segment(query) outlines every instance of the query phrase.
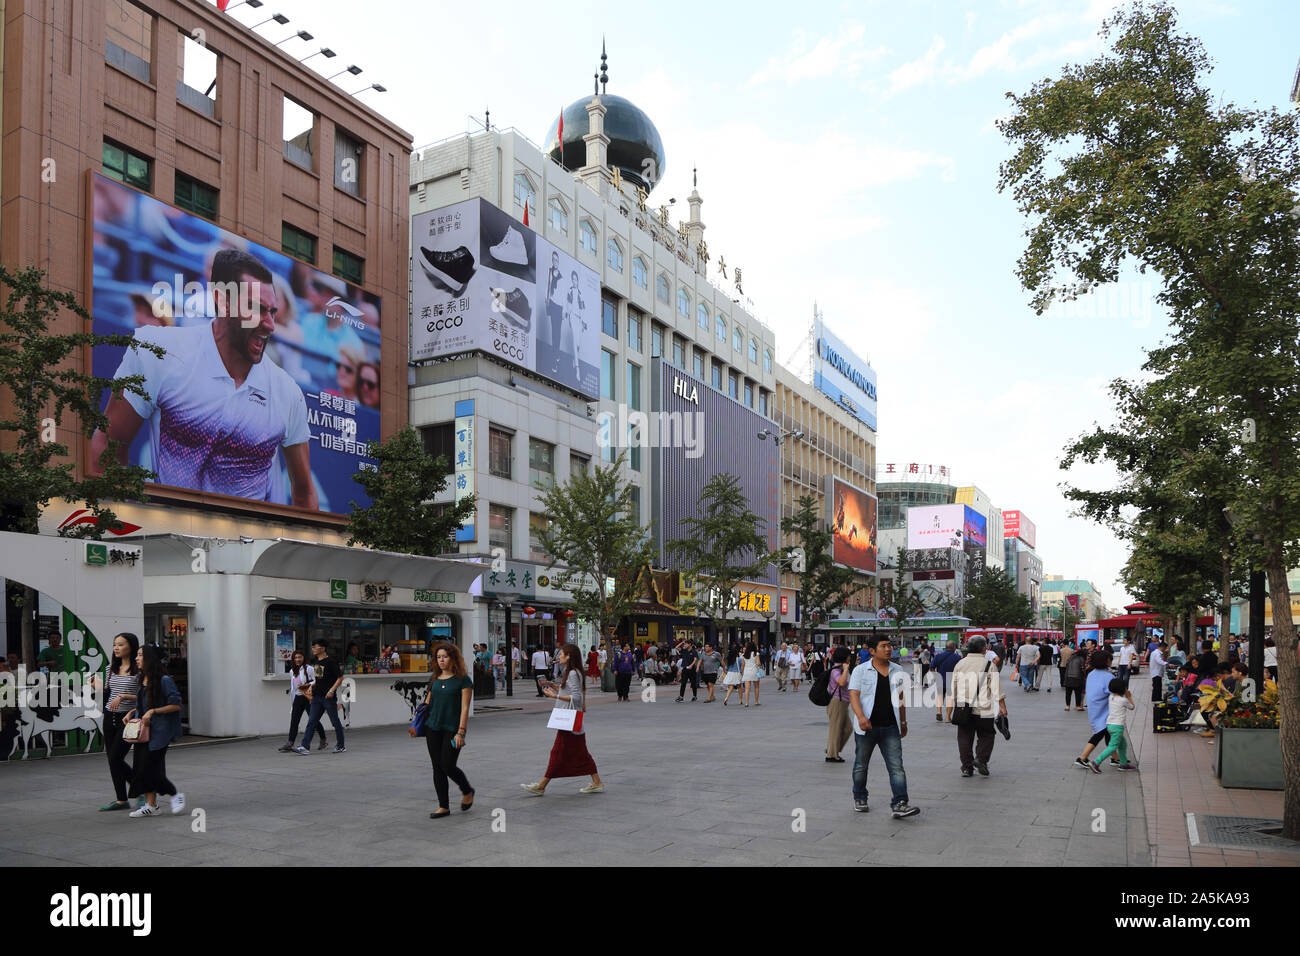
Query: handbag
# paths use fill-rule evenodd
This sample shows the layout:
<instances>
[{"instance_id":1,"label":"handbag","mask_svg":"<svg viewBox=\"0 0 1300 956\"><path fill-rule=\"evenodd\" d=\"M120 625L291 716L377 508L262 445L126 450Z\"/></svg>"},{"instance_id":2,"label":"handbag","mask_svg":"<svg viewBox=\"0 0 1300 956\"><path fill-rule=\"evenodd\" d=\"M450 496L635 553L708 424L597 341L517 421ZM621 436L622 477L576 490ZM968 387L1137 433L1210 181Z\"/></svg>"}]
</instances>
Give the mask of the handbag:
<instances>
[{"instance_id":1,"label":"handbag","mask_svg":"<svg viewBox=\"0 0 1300 956\"><path fill-rule=\"evenodd\" d=\"M963 727L973 723L976 718L975 709L979 702L979 696L985 677L992 665L992 661L987 661L976 690L975 700L971 703L959 704L954 707L950 722L956 726Z\"/></svg>"},{"instance_id":2,"label":"handbag","mask_svg":"<svg viewBox=\"0 0 1300 956\"><path fill-rule=\"evenodd\" d=\"M428 709L428 703L421 702L415 709L413 720L409 726L409 730L413 731L415 737L423 737L427 736L427 728L425 722Z\"/></svg>"},{"instance_id":3,"label":"handbag","mask_svg":"<svg viewBox=\"0 0 1300 956\"><path fill-rule=\"evenodd\" d=\"M563 730L572 733L580 733L583 729L583 719L585 712L585 695L582 710L567 708L553 708L547 726L551 729Z\"/></svg>"},{"instance_id":4,"label":"handbag","mask_svg":"<svg viewBox=\"0 0 1300 956\"><path fill-rule=\"evenodd\" d=\"M149 726L143 722L140 718L133 718L125 722L122 738L127 741L135 743L145 743L149 741Z\"/></svg>"}]
</instances>

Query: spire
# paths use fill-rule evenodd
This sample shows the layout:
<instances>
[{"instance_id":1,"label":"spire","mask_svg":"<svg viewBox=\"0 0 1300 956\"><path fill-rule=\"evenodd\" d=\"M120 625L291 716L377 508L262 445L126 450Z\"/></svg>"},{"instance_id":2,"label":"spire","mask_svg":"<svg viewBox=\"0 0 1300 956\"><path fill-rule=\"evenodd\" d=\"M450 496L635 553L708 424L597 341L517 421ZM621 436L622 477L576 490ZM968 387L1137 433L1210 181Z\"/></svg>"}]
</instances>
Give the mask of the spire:
<instances>
[{"instance_id":1,"label":"spire","mask_svg":"<svg viewBox=\"0 0 1300 956\"><path fill-rule=\"evenodd\" d=\"M698 189L698 172L697 167L693 167L693 189Z\"/></svg>"},{"instance_id":2,"label":"spire","mask_svg":"<svg viewBox=\"0 0 1300 956\"><path fill-rule=\"evenodd\" d=\"M602 48L600 70L601 93L606 92L607 82L608 84L607 59L605 39L602 34Z\"/></svg>"}]
</instances>

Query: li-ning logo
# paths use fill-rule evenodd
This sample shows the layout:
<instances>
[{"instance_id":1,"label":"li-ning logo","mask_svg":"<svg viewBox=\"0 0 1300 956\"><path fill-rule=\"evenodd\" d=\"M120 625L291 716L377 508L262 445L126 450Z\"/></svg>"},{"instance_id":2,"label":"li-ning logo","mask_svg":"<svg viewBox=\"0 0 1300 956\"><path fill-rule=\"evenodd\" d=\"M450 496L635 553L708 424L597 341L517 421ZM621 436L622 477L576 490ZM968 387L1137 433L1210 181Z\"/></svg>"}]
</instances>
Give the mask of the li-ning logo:
<instances>
[{"instance_id":1,"label":"li-ning logo","mask_svg":"<svg viewBox=\"0 0 1300 956\"><path fill-rule=\"evenodd\" d=\"M324 313L327 319L343 321L356 328L360 329L364 328L364 322L360 321L361 310L339 296L334 296L325 304Z\"/></svg>"},{"instance_id":2,"label":"li-ning logo","mask_svg":"<svg viewBox=\"0 0 1300 956\"><path fill-rule=\"evenodd\" d=\"M112 928L129 927L137 937L151 935L151 893L81 893L78 886L73 885L69 893L56 893L51 898L50 925L57 928Z\"/></svg>"},{"instance_id":3,"label":"li-ning logo","mask_svg":"<svg viewBox=\"0 0 1300 956\"><path fill-rule=\"evenodd\" d=\"M825 339L819 338L818 343L819 352L824 360L843 375L872 399L876 399L876 387L860 372L856 369L841 355L827 344Z\"/></svg>"}]
</instances>

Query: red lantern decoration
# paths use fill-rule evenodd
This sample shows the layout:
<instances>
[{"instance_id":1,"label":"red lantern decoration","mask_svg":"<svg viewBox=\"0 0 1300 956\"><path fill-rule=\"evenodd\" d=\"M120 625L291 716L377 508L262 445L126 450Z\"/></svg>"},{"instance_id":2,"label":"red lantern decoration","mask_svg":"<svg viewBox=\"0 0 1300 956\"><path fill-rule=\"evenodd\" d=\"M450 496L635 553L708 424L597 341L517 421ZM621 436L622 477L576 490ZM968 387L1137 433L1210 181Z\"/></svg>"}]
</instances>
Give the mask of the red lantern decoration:
<instances>
[{"instance_id":1,"label":"red lantern decoration","mask_svg":"<svg viewBox=\"0 0 1300 956\"><path fill-rule=\"evenodd\" d=\"M522 610L524 614L530 617L534 615L537 611L531 606L525 606Z\"/></svg>"}]
</instances>

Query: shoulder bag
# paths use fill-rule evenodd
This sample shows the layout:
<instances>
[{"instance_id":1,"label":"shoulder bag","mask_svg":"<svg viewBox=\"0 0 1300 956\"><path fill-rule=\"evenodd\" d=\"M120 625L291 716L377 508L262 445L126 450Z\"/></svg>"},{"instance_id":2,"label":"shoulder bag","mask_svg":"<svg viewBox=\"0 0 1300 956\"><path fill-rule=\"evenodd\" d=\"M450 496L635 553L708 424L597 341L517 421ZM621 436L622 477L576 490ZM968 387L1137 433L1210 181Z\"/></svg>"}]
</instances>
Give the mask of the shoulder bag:
<instances>
[{"instance_id":1,"label":"shoulder bag","mask_svg":"<svg viewBox=\"0 0 1300 956\"><path fill-rule=\"evenodd\" d=\"M964 704L958 703L954 708L951 718L951 723L958 726L966 726L974 722L976 718L975 710L979 702L979 695L983 685L985 677L992 666L992 662L988 660L977 685L975 698L973 702Z\"/></svg>"}]
</instances>

